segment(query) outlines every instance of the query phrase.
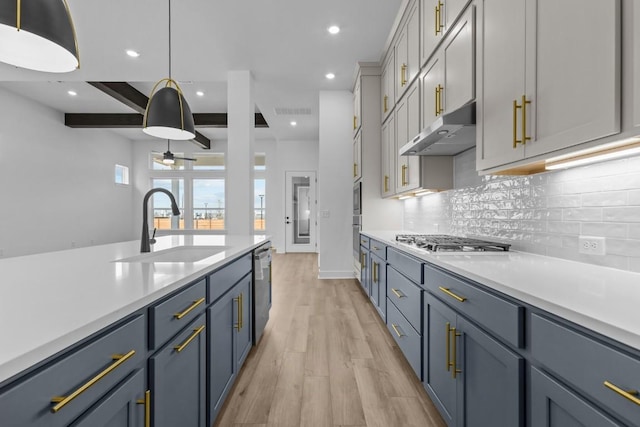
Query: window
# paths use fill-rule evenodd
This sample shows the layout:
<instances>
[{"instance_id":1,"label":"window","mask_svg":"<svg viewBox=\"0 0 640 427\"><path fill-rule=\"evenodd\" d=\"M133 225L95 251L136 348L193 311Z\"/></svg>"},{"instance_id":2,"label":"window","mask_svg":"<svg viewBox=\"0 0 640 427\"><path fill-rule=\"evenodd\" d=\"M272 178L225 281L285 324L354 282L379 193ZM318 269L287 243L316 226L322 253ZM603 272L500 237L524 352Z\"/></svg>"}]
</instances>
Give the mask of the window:
<instances>
[{"instance_id":1,"label":"window","mask_svg":"<svg viewBox=\"0 0 640 427\"><path fill-rule=\"evenodd\" d=\"M171 204L169 197L165 194L161 193L154 193L152 197L152 207L154 228L161 229L185 229L184 218L184 180L181 178L172 178L170 179L153 179L152 184L153 188L163 188L171 192L174 196L182 214L178 217L172 215Z\"/></svg>"},{"instance_id":2,"label":"window","mask_svg":"<svg viewBox=\"0 0 640 427\"><path fill-rule=\"evenodd\" d=\"M129 167L117 164L115 166L115 184L129 185Z\"/></svg>"},{"instance_id":3,"label":"window","mask_svg":"<svg viewBox=\"0 0 640 427\"><path fill-rule=\"evenodd\" d=\"M182 213L179 219L171 215L170 202L166 195L159 193L153 195L153 210L154 226L159 229L192 229L225 231L225 180L226 176L224 152L204 153L195 153L175 153L176 156L182 156L197 159L193 161L183 161L176 159L175 165L169 166L162 163L162 154L155 153L151 155L150 167L152 171L151 186L168 189L176 198Z\"/></svg>"},{"instance_id":4,"label":"window","mask_svg":"<svg viewBox=\"0 0 640 427\"><path fill-rule=\"evenodd\" d=\"M225 230L225 179L193 179L193 220L195 229L202 229Z\"/></svg>"}]
</instances>

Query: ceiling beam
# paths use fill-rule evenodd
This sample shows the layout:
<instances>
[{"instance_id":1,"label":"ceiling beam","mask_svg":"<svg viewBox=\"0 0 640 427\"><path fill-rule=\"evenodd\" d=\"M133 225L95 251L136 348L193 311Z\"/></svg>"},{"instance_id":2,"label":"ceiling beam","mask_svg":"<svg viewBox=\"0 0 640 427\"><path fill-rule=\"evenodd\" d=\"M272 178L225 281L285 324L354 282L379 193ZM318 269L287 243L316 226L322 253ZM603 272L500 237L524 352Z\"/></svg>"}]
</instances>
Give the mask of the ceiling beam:
<instances>
[{"instance_id":1,"label":"ceiling beam","mask_svg":"<svg viewBox=\"0 0 640 427\"><path fill-rule=\"evenodd\" d=\"M65 125L74 128L142 128L143 118L143 114L133 113L65 113ZM197 113L193 114L195 126L209 128L228 128L227 113ZM261 113L255 113L255 128L268 128L268 125Z\"/></svg>"}]
</instances>

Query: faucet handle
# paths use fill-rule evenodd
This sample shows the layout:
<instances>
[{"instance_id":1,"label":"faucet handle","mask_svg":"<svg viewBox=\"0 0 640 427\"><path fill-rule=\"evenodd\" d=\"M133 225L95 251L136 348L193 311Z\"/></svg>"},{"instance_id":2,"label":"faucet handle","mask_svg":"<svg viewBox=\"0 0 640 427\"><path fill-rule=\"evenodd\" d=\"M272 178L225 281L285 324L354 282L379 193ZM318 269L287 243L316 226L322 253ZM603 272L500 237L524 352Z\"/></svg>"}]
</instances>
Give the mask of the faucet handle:
<instances>
[{"instance_id":1,"label":"faucet handle","mask_svg":"<svg viewBox=\"0 0 640 427\"><path fill-rule=\"evenodd\" d=\"M156 232L157 229L154 227L152 235L150 240L149 241L150 244L155 244L156 242L155 236Z\"/></svg>"}]
</instances>

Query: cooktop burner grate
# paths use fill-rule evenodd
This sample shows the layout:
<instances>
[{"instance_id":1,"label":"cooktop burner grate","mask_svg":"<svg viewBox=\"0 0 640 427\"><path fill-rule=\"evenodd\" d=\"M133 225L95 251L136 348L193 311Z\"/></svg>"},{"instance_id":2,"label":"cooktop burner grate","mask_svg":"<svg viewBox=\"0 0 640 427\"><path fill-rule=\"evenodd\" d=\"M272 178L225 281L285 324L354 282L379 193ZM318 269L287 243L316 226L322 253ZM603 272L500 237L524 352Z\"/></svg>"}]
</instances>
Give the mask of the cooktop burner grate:
<instances>
[{"instance_id":1,"label":"cooktop burner grate","mask_svg":"<svg viewBox=\"0 0 640 427\"><path fill-rule=\"evenodd\" d=\"M410 234L398 234L395 241L432 252L457 251L455 252L464 251L478 252L483 251L508 251L511 245L497 242L486 241L472 238L452 236L448 235L432 235Z\"/></svg>"}]
</instances>

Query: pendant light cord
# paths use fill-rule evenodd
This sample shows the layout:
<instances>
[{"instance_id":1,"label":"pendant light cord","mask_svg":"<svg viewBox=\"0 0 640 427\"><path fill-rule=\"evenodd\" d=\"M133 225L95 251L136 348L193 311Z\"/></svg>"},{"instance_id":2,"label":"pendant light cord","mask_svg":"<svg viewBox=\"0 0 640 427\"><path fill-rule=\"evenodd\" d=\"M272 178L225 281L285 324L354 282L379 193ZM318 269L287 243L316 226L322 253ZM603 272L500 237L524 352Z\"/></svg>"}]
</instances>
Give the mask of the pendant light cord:
<instances>
[{"instance_id":1,"label":"pendant light cord","mask_svg":"<svg viewBox=\"0 0 640 427\"><path fill-rule=\"evenodd\" d=\"M172 75L172 60L171 39L171 0L168 0L168 33L169 39L168 43L169 59L169 79L171 79Z\"/></svg>"}]
</instances>

